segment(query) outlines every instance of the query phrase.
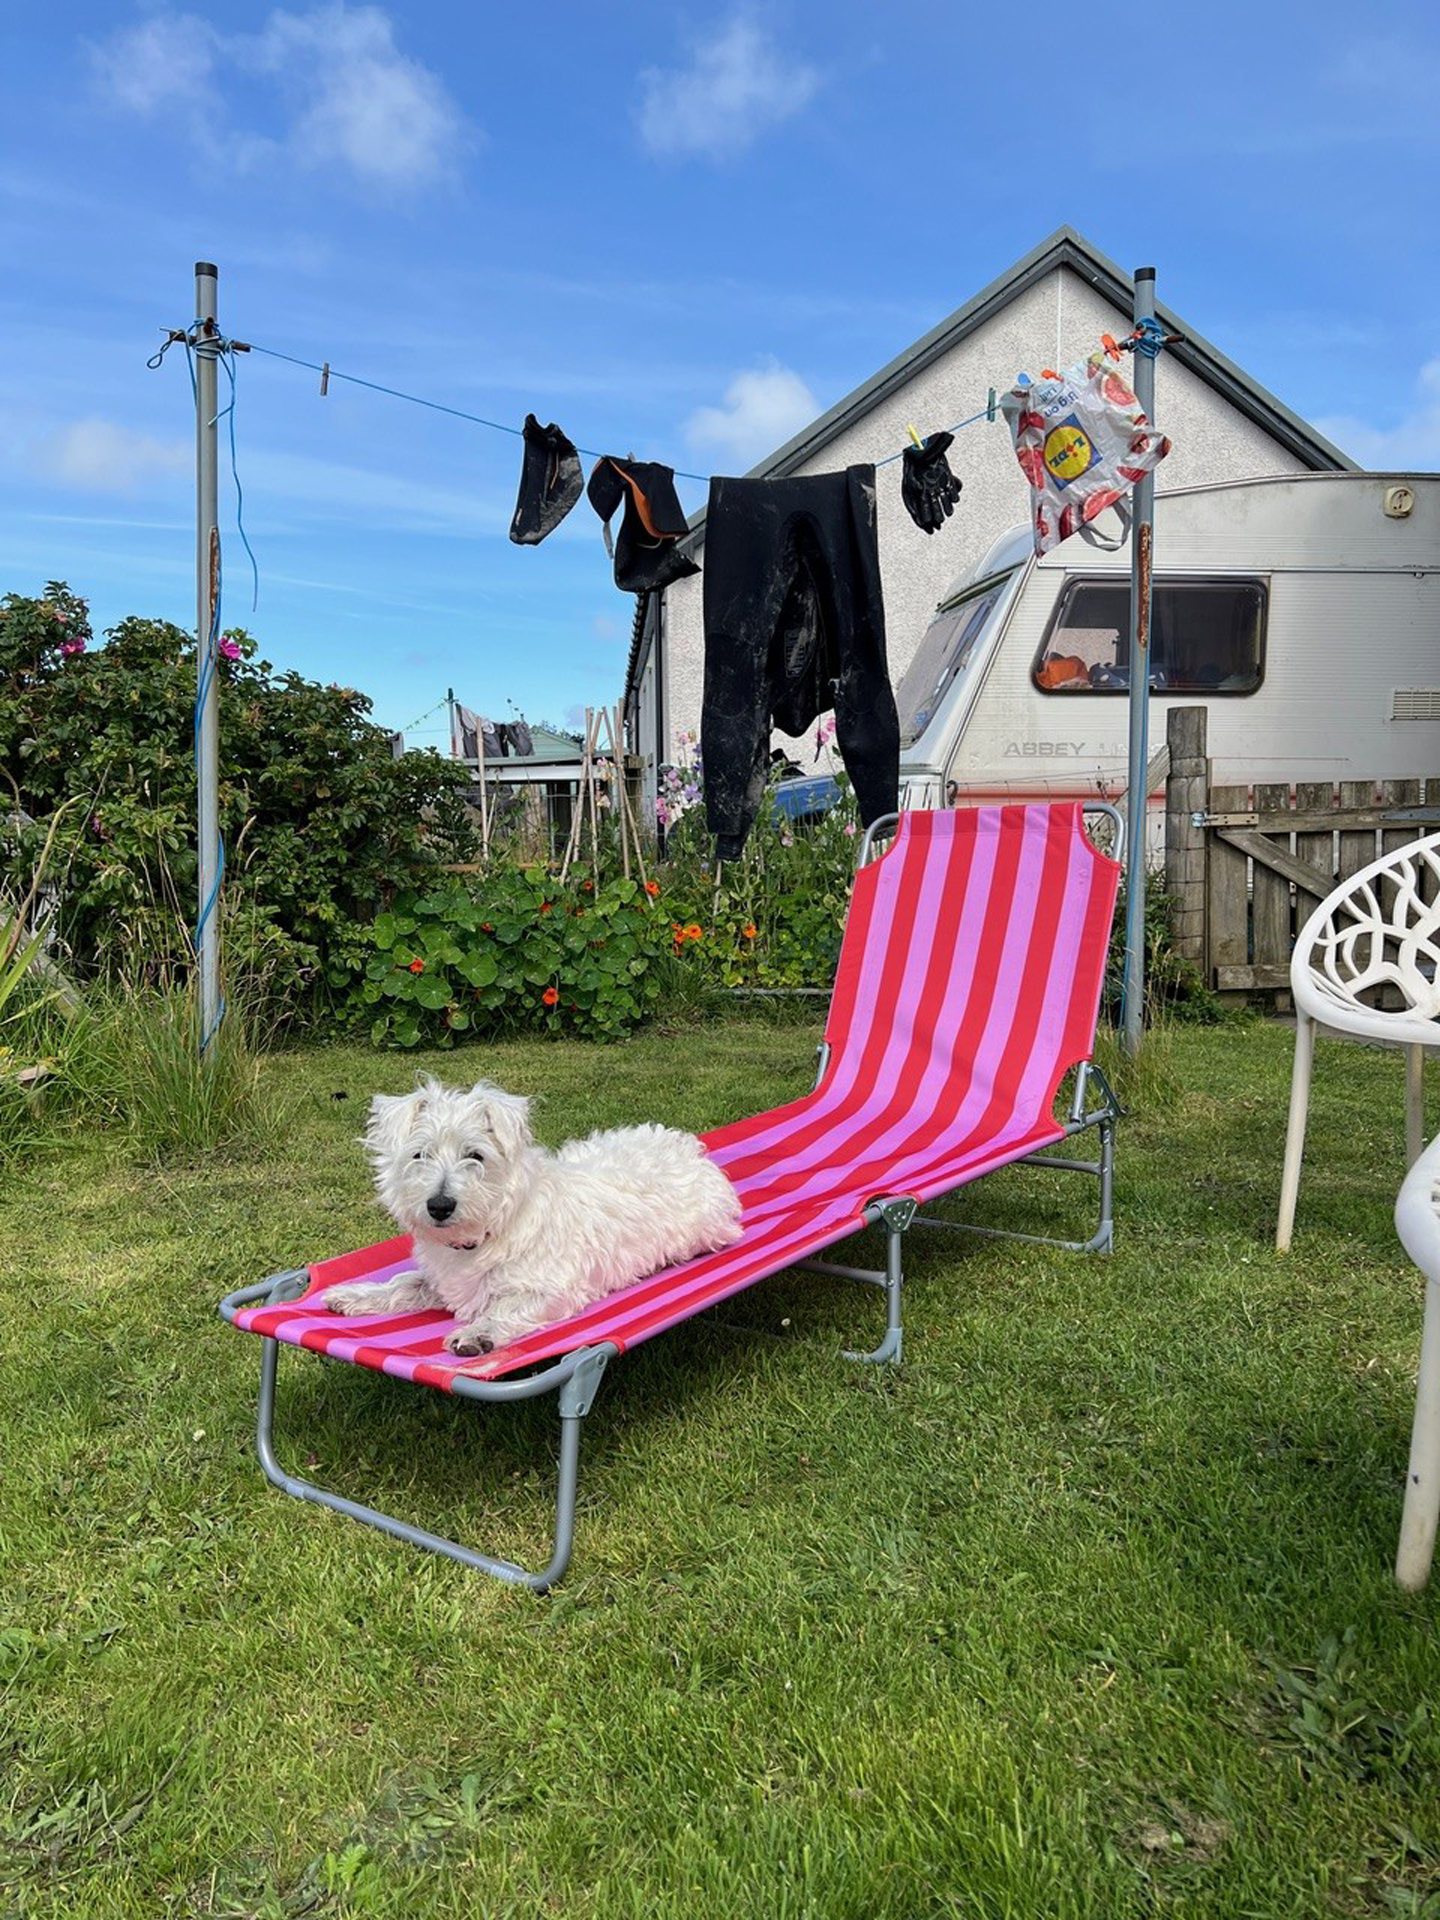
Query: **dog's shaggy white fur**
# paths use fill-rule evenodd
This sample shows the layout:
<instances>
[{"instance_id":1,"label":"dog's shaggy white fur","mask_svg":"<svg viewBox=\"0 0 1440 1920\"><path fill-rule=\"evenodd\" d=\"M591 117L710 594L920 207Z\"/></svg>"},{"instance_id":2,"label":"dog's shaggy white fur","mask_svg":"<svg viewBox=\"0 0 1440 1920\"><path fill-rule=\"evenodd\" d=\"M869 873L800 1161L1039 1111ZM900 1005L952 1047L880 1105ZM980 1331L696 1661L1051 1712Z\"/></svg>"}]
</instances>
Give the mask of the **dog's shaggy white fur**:
<instances>
[{"instance_id":1,"label":"dog's shaggy white fur","mask_svg":"<svg viewBox=\"0 0 1440 1920\"><path fill-rule=\"evenodd\" d=\"M335 1286L323 1295L325 1306L346 1316L444 1308L461 1322L443 1344L458 1355L477 1355L579 1311L602 1296L666 1266L733 1243L740 1235L740 1202L732 1185L695 1136L653 1124L603 1131L551 1151L533 1141L526 1100L483 1081L466 1091L426 1080L411 1095L373 1098L365 1137L381 1201L413 1239L417 1270L387 1282Z\"/></svg>"}]
</instances>

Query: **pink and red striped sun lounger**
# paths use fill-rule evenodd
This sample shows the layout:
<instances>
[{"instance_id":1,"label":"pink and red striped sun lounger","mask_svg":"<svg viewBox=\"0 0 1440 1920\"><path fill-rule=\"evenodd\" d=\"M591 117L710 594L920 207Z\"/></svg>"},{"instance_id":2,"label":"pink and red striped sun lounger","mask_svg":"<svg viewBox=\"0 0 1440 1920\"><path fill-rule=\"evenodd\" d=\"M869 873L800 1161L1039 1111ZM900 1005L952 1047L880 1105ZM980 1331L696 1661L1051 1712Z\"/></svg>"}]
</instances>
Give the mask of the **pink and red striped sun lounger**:
<instances>
[{"instance_id":1,"label":"pink and red striped sun lounger","mask_svg":"<svg viewBox=\"0 0 1440 1920\"><path fill-rule=\"evenodd\" d=\"M760 1280L797 1265L871 1281L887 1290L887 1337L865 1360L900 1358L901 1235L911 1223L962 1226L918 1213L923 1203L1025 1159L1093 1174L1100 1183L1100 1225L1089 1241L1054 1244L1095 1251L1110 1247L1114 1101L1090 1059L1120 867L1089 842L1079 803L902 814L890 849L857 872L814 1090L797 1101L703 1136L743 1197L743 1236L734 1246L644 1279L576 1315L475 1360L448 1355L441 1342L454 1322L436 1311L347 1320L327 1311L318 1296L340 1280L383 1279L412 1265L406 1237L280 1275L226 1297L220 1311L238 1327L264 1336L258 1442L263 1467L275 1484L486 1571L545 1590L569 1564L580 1426L609 1360ZM503 1400L557 1392L562 1433L555 1555L539 1574L476 1552L288 1475L275 1462L270 1437L279 1342L474 1399ZM874 1223L887 1230L887 1269L882 1275L815 1261L814 1255ZM1101 1145L1096 1161L1068 1159L1039 1151L1094 1125ZM1062 1080L1079 1068L1066 1117L1054 1113Z\"/></svg>"}]
</instances>

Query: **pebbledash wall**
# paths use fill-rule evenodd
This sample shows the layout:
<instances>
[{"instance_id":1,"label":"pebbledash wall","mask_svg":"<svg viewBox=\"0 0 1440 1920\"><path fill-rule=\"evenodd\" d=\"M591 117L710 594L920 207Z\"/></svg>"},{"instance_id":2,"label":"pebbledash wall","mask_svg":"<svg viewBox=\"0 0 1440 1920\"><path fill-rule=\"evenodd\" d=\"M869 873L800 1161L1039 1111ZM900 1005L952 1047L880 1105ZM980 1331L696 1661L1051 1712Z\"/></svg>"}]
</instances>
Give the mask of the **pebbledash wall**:
<instances>
[{"instance_id":1,"label":"pebbledash wall","mask_svg":"<svg viewBox=\"0 0 1440 1920\"><path fill-rule=\"evenodd\" d=\"M983 408L988 388L1005 389L1017 372L1068 367L1092 349L1105 331L1121 338L1130 328L1129 280L1071 230L1062 230L963 309L751 472L809 475L882 459L905 444L910 421L923 435ZM897 685L941 599L1001 535L1028 519L1029 499L1004 422L998 416L960 431L948 457L965 488L952 518L933 536L922 533L903 510L898 460L877 472L878 525L891 675ZM1162 354L1157 364L1155 421L1175 445L1156 475L1161 489L1253 476L1350 467L1350 460L1181 324L1189 345ZM631 746L643 757L646 790L653 797L657 767L680 756L681 736L700 727L704 659L703 572L654 595L637 620L626 690ZM773 739L806 769L828 769L829 755L815 756L814 737L795 741L777 732ZM691 549L704 569L703 520ZM957 336L953 345L942 344L947 328Z\"/></svg>"}]
</instances>

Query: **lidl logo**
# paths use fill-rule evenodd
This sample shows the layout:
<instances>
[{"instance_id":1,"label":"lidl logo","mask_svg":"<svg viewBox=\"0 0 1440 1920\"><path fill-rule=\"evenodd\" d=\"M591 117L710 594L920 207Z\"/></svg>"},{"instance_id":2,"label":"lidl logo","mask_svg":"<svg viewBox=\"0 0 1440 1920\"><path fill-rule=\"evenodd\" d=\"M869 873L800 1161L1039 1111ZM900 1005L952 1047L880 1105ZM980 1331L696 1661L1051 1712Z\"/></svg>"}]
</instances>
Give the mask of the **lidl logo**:
<instances>
[{"instance_id":1,"label":"lidl logo","mask_svg":"<svg viewBox=\"0 0 1440 1920\"><path fill-rule=\"evenodd\" d=\"M1057 485L1062 488L1082 476L1098 461L1099 456L1091 440L1081 427L1073 414L1050 429L1046 436L1043 451L1045 466Z\"/></svg>"}]
</instances>

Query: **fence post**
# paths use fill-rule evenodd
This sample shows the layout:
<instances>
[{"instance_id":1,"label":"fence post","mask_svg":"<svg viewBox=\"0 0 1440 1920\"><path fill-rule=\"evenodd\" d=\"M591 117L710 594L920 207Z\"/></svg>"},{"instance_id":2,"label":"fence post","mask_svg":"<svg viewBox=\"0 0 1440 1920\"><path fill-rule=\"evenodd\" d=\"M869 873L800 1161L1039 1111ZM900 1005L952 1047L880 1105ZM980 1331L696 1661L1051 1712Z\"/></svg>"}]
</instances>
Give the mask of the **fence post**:
<instances>
[{"instance_id":1,"label":"fence post","mask_svg":"<svg viewBox=\"0 0 1440 1920\"><path fill-rule=\"evenodd\" d=\"M1194 816L1205 813L1208 798L1207 709L1199 705L1171 708L1167 721L1169 768L1166 793L1165 881L1171 909L1171 936L1175 953L1203 968L1206 960L1206 828L1193 824Z\"/></svg>"}]
</instances>

